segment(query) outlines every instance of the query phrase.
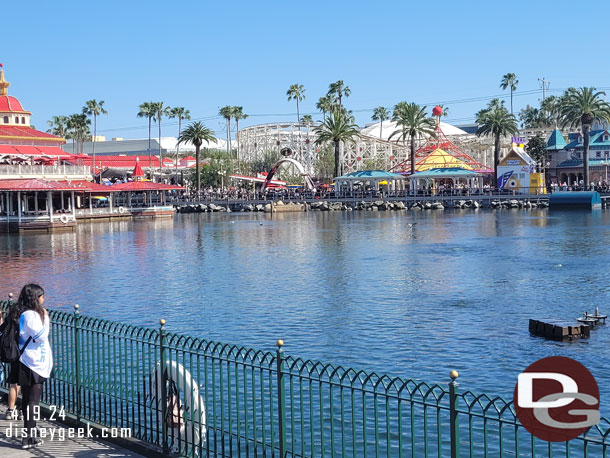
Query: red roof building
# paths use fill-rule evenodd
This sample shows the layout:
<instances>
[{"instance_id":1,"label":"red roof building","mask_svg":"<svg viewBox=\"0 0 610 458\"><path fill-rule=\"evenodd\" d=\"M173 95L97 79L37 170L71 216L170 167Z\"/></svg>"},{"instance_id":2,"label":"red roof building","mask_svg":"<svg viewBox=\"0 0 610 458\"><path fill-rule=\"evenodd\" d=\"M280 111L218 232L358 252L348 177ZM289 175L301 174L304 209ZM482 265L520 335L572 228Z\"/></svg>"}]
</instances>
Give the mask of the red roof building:
<instances>
[{"instance_id":1,"label":"red roof building","mask_svg":"<svg viewBox=\"0 0 610 458\"><path fill-rule=\"evenodd\" d=\"M141 168L146 169L151 168L159 168L160 164L159 160L155 155L150 160L148 155L142 156L104 156L98 155L96 158L96 168L103 170L111 168L128 169L133 170L138 162ZM84 165L92 166L93 160L92 156L88 156L78 161Z\"/></svg>"},{"instance_id":2,"label":"red roof building","mask_svg":"<svg viewBox=\"0 0 610 458\"><path fill-rule=\"evenodd\" d=\"M66 140L51 134L33 129L30 124L31 112L25 110L17 98L8 95L8 87L11 85L5 80L3 68L0 65L0 145L23 146L50 147L59 147L67 142Z\"/></svg>"}]
</instances>

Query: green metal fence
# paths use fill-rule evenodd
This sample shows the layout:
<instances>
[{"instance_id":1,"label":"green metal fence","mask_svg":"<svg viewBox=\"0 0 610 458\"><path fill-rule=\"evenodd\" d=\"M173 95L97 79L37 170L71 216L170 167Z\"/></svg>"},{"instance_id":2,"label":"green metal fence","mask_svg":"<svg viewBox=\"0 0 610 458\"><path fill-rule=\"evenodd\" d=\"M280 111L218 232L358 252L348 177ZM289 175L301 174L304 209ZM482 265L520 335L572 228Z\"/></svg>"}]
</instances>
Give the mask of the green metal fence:
<instances>
[{"instance_id":1,"label":"green metal fence","mask_svg":"<svg viewBox=\"0 0 610 458\"><path fill-rule=\"evenodd\" d=\"M132 436L170 453L186 456L293 457L572 457L607 457L610 444L610 423L606 419L583 435L567 443L551 444L533 438L518 422L512 404L502 399L460 390L456 379L441 386L292 357L284 354L281 340L273 353L199 339L166 331L163 320L157 329L128 325L80 315L76 306L74 313L50 311L55 370L45 389L43 403L60 406L80 420L114 428L130 428ZM0 307L4 312L10 303L0 301Z\"/></svg>"}]
</instances>

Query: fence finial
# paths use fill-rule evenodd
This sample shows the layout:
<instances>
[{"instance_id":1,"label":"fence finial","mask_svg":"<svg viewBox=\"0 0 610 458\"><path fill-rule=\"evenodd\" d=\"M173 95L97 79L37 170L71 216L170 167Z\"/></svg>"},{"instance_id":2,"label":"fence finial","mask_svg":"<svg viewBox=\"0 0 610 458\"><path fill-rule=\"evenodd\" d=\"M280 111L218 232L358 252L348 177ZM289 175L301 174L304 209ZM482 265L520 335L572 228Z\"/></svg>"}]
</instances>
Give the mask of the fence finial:
<instances>
[{"instance_id":1,"label":"fence finial","mask_svg":"<svg viewBox=\"0 0 610 458\"><path fill-rule=\"evenodd\" d=\"M76 311L80 310L78 309L80 308L78 304L74 304L74 310Z\"/></svg>"},{"instance_id":2,"label":"fence finial","mask_svg":"<svg viewBox=\"0 0 610 458\"><path fill-rule=\"evenodd\" d=\"M9 293L8 296L9 300L12 300L13 296L13 293Z\"/></svg>"},{"instance_id":3,"label":"fence finial","mask_svg":"<svg viewBox=\"0 0 610 458\"><path fill-rule=\"evenodd\" d=\"M278 347L282 347L284 345L284 341L282 339L278 339L276 343Z\"/></svg>"},{"instance_id":4,"label":"fence finial","mask_svg":"<svg viewBox=\"0 0 610 458\"><path fill-rule=\"evenodd\" d=\"M159 323L160 323L161 326L164 326L166 324L166 320L164 319L160 319Z\"/></svg>"},{"instance_id":5,"label":"fence finial","mask_svg":"<svg viewBox=\"0 0 610 458\"><path fill-rule=\"evenodd\" d=\"M452 380L456 380L459 376L459 375L458 371L454 370L452 370L449 374Z\"/></svg>"}]
</instances>

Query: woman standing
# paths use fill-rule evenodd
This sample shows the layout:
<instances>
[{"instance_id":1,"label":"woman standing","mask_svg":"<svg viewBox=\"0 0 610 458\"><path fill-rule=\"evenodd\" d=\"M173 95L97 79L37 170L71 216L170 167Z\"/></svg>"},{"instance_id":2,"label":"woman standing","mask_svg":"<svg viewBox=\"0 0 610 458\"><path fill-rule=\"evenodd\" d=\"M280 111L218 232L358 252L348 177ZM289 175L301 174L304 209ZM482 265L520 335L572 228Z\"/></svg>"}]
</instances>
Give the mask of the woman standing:
<instances>
[{"instance_id":1,"label":"woman standing","mask_svg":"<svg viewBox=\"0 0 610 458\"><path fill-rule=\"evenodd\" d=\"M53 364L52 352L48 341L50 322L47 310L42 307L44 300L44 290L37 284L27 284L22 289L18 301L21 313L19 320L19 344L20 348L26 347L20 358L19 382L22 392L22 407L24 415L24 424L25 436L22 441L22 448L27 449L41 445L43 441L37 437L36 422L39 412L44 380L50 377Z\"/></svg>"}]
</instances>

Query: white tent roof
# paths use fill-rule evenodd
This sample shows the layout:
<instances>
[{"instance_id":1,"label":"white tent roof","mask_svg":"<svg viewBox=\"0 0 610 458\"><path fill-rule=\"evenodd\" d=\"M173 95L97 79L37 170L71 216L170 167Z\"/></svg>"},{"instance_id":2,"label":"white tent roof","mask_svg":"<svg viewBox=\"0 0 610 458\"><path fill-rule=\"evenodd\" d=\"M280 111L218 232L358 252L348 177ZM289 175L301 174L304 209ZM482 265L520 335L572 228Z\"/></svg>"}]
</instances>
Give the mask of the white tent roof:
<instances>
[{"instance_id":1,"label":"white tent roof","mask_svg":"<svg viewBox=\"0 0 610 458\"><path fill-rule=\"evenodd\" d=\"M375 123L361 130L362 134L382 139L383 140L388 140L391 135L398 129L396 122L387 120L389 121L383 121L382 130L380 128L382 123ZM443 132L446 136L464 135L468 135L468 133L450 124L441 121L440 125ZM399 134L398 134L391 139L395 142Z\"/></svg>"}]
</instances>

